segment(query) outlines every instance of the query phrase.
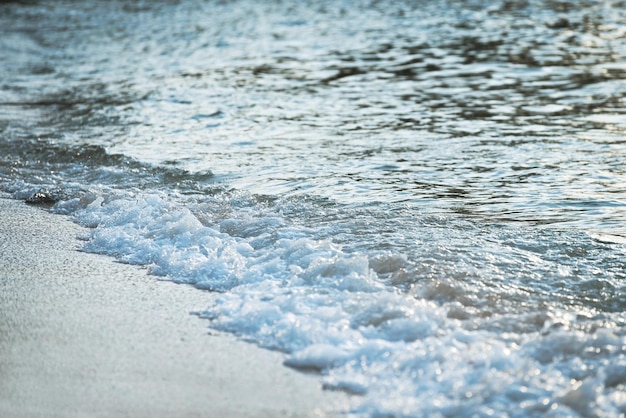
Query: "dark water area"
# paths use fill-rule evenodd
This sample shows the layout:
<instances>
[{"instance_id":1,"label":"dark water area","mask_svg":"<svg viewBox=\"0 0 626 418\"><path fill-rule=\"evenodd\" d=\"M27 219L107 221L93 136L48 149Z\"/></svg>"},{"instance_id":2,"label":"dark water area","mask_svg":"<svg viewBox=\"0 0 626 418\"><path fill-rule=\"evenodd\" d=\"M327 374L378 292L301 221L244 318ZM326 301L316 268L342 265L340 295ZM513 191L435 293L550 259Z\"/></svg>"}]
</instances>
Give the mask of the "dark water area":
<instances>
[{"instance_id":1,"label":"dark water area","mask_svg":"<svg viewBox=\"0 0 626 418\"><path fill-rule=\"evenodd\" d=\"M233 178L234 185L260 193L281 194L311 193L347 202L376 200L406 202L426 210L454 211L469 216L541 223L566 222L623 235L623 185L624 77L623 6L611 3L523 2L420 2L407 4L354 2L276 3L165 3L137 6L121 3L81 5L62 4L13 8L5 12L25 15L22 22L5 25L8 64L4 69L17 77L4 85L4 110L12 112L21 104L49 118L42 136L73 135L152 163L176 162L195 171L212 170ZM254 167L250 176L241 173L240 166ZM276 158L288 160L290 164L275 164Z\"/></svg>"},{"instance_id":2,"label":"dark water area","mask_svg":"<svg viewBox=\"0 0 626 418\"><path fill-rule=\"evenodd\" d=\"M626 414L626 259L626 2L615 0L569 2L544 0L454 1L223 1L192 1L122 2L0 2L0 190L7 197L36 200L90 228L84 249L145 266L162 278L223 293L219 302L202 313L209 326L230 332L262 346L287 352L289 367L320 370L327 388L360 394L346 413L361 416L619 416Z\"/></svg>"}]
</instances>

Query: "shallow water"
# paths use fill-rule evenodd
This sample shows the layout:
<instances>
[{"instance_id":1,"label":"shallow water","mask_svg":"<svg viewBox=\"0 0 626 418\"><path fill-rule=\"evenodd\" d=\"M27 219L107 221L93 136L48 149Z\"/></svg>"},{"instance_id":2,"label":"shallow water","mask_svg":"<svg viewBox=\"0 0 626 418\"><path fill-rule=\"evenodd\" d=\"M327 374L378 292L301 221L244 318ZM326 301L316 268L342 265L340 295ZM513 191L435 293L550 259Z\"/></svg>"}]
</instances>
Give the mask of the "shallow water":
<instances>
[{"instance_id":1,"label":"shallow water","mask_svg":"<svg viewBox=\"0 0 626 418\"><path fill-rule=\"evenodd\" d=\"M90 227L83 248L147 267L159 277L222 293L218 303L199 313L211 325L257 344L288 353L287 366L322 372L325 388L360 394L345 413L363 416L619 416L626 413L625 253L626 249L626 4L619 1L543 1L309 2L91 2L33 2L0 4L0 181L4 195L25 199L40 191L58 202L50 208Z\"/></svg>"}]
</instances>

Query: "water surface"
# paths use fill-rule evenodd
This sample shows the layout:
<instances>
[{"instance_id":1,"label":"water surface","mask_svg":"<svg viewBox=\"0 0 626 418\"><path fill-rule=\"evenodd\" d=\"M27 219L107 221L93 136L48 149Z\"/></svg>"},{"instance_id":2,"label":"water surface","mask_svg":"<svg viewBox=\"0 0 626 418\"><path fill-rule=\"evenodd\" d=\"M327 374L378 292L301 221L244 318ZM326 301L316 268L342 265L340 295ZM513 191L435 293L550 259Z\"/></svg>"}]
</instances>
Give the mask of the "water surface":
<instances>
[{"instance_id":1,"label":"water surface","mask_svg":"<svg viewBox=\"0 0 626 418\"><path fill-rule=\"evenodd\" d=\"M68 215L89 228L83 248L147 267L158 277L222 293L217 303L200 313L211 327L231 332L258 345L287 352L287 366L322 373L325 388L358 394L345 413L361 416L615 416L626 414L625 250L626 246L626 6L622 1L431 1L241 2L12 2L0 4L0 186L5 196L28 199L38 192L56 202L50 210Z\"/></svg>"}]
</instances>

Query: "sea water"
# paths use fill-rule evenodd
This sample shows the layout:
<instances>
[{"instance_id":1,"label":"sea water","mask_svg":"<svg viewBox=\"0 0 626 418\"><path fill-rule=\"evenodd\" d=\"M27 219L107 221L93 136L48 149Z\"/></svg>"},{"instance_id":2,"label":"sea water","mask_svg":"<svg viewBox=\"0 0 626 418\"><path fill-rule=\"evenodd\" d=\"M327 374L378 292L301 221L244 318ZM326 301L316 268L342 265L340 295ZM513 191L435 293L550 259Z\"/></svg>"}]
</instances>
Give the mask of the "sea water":
<instances>
[{"instance_id":1,"label":"sea water","mask_svg":"<svg viewBox=\"0 0 626 418\"><path fill-rule=\"evenodd\" d=\"M198 313L208 325L265 348L286 352L286 366L321 375L325 389L346 391L356 396L344 413L357 416L623 416L626 409L626 4L620 0L551 1L547 0L445 1L187 1L123 2L32 1L0 3L0 185L3 195L43 204L87 227L82 249L147 267L154 276L219 293L215 303Z\"/></svg>"}]
</instances>

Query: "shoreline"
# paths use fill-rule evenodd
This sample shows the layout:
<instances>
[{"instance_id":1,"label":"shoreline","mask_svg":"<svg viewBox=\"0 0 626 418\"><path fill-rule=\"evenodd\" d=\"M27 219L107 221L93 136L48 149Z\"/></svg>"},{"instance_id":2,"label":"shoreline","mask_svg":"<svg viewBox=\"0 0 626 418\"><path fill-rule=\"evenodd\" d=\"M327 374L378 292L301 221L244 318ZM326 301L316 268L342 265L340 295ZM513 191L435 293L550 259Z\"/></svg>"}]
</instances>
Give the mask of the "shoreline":
<instances>
[{"instance_id":1,"label":"shoreline","mask_svg":"<svg viewBox=\"0 0 626 418\"><path fill-rule=\"evenodd\" d=\"M210 330L206 322L189 312L202 310L211 304L214 294L148 276L144 268L114 262L113 258L78 251L77 235L85 230L66 218L16 200L0 199L0 416L13 418L30 417L152 417L169 416L192 417L279 417L340 416L348 410L349 394L323 391L319 376L302 374L283 365L284 354L259 348L229 335Z\"/></svg>"}]
</instances>

